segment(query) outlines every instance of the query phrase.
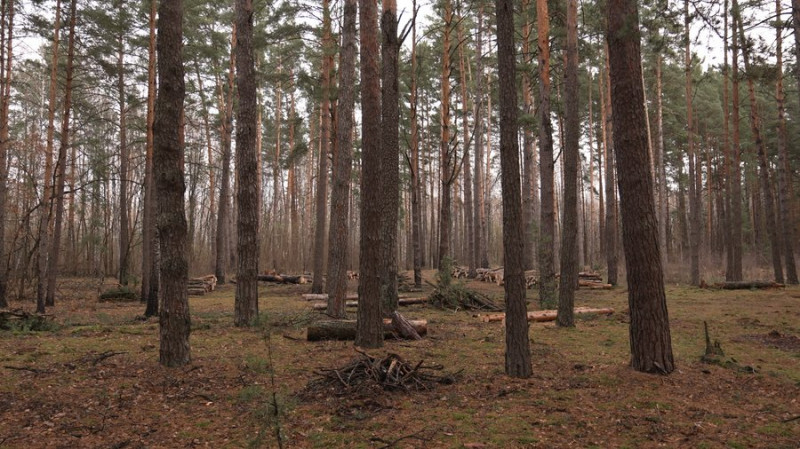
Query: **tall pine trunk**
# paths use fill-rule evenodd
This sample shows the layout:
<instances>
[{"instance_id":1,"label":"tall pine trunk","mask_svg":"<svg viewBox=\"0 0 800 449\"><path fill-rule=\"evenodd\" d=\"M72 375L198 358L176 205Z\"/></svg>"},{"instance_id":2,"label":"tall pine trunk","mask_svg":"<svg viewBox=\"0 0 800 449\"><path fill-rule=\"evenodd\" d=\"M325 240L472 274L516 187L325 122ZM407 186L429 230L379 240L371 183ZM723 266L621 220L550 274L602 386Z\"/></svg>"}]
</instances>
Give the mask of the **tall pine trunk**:
<instances>
[{"instance_id":1,"label":"tall pine trunk","mask_svg":"<svg viewBox=\"0 0 800 449\"><path fill-rule=\"evenodd\" d=\"M360 230L359 295L360 301L358 306L356 345L366 348L375 348L383 346L383 335L380 294L381 248L380 231L382 207L381 202L381 190L375 187L381 185L381 95L380 86L377 6L375 0L360 0L359 20L360 24L361 59L361 84L362 136L361 217Z\"/></svg>"},{"instance_id":2,"label":"tall pine trunk","mask_svg":"<svg viewBox=\"0 0 800 449\"><path fill-rule=\"evenodd\" d=\"M381 288L382 314L389 315L398 308L397 278L397 251L398 215L400 199L399 192L399 96L398 63L400 43L397 31L398 23L396 0L383 0L381 21L382 43L382 94L381 98L382 118L381 135L382 171L383 210L381 217L381 241L383 254L382 259Z\"/></svg>"},{"instance_id":3,"label":"tall pine trunk","mask_svg":"<svg viewBox=\"0 0 800 449\"><path fill-rule=\"evenodd\" d=\"M496 0L497 20L498 70L499 96L501 105L500 116L500 129L501 178L503 201L503 240L506 323L506 340L505 371L508 376L519 378L529 378L532 371L525 296L526 292L523 251L525 246L520 244L523 234L522 204L520 186L520 174L517 114L517 96L516 91L514 45L513 4L512 0Z\"/></svg>"},{"instance_id":4,"label":"tall pine trunk","mask_svg":"<svg viewBox=\"0 0 800 449\"><path fill-rule=\"evenodd\" d=\"M156 28L157 0L150 0L149 31L148 62L148 72L146 149L144 188L143 238L142 261L142 283L141 298L146 304L145 316L157 316L159 304L158 297L159 286L158 273L159 269L156 256L158 242L156 232L156 206L153 158L154 154L154 137L153 133L156 89L155 81L156 71ZM213 186L210 190L210 198L214 197Z\"/></svg>"},{"instance_id":5,"label":"tall pine trunk","mask_svg":"<svg viewBox=\"0 0 800 449\"><path fill-rule=\"evenodd\" d=\"M631 366L638 371L665 374L671 373L675 368L671 345L671 340L656 222L652 180L649 171L649 159L644 109L644 95L641 80L641 56L637 6L635 0L611 0L608 7L608 39L611 86L611 99L614 117L614 149L619 168L618 179L620 193L623 231L623 240L628 278L628 298L631 320L630 324Z\"/></svg>"},{"instance_id":6,"label":"tall pine trunk","mask_svg":"<svg viewBox=\"0 0 800 449\"><path fill-rule=\"evenodd\" d=\"M441 127L440 136L440 196L438 269L442 271L446 266L445 261L450 258L451 205L452 184L454 179L453 157L456 149L451 147L450 124L450 111L451 37L453 17L452 5L450 0L444 0L443 8L444 12L443 23L441 76L440 80L441 92L440 123Z\"/></svg>"},{"instance_id":7,"label":"tall pine trunk","mask_svg":"<svg viewBox=\"0 0 800 449\"><path fill-rule=\"evenodd\" d=\"M238 94L238 102L236 141L237 197L237 280L235 298L235 310L234 325L239 326L250 326L258 317L258 278L259 241L258 234L260 208L259 187L259 170L256 147L257 122L256 117L257 100L253 43L253 0L237 0L235 4L237 35L236 56L236 83Z\"/></svg>"},{"instance_id":8,"label":"tall pine trunk","mask_svg":"<svg viewBox=\"0 0 800 449\"><path fill-rule=\"evenodd\" d=\"M158 63L158 95L155 108L154 137L154 166L158 203L158 231L162 262L160 266L162 303L159 319L160 347L159 364L169 367L176 367L188 364L191 360L189 337L191 327L187 291L188 263L186 258L187 228L184 205L184 166L182 128L183 107L185 94L184 73L182 54L182 23L183 9L182 0L161 1L159 6L157 47Z\"/></svg>"},{"instance_id":9,"label":"tall pine trunk","mask_svg":"<svg viewBox=\"0 0 800 449\"><path fill-rule=\"evenodd\" d=\"M336 129L337 149L333 162L333 176L331 194L331 215L330 219L327 286L329 297L327 313L336 318L345 318L345 302L347 290L347 264L349 231L347 222L349 213L350 183L352 168L351 150L352 146L354 97L354 83L356 56L356 23L357 5L356 0L345 0L342 33L341 61L339 72L339 98L338 121Z\"/></svg>"},{"instance_id":10,"label":"tall pine trunk","mask_svg":"<svg viewBox=\"0 0 800 449\"><path fill-rule=\"evenodd\" d=\"M58 264L60 253L63 216L64 212L64 196L66 176L67 149L70 145L70 117L71 109L75 40L75 27L77 19L76 0L72 0L70 6L70 19L65 87L64 110L61 127L61 135L56 168L57 179L55 183L55 216L53 236L47 270L48 282L45 302L46 306L53 306L58 272ZM4 107L7 108L7 100L4 99Z\"/></svg>"},{"instance_id":11,"label":"tall pine trunk","mask_svg":"<svg viewBox=\"0 0 800 449\"><path fill-rule=\"evenodd\" d=\"M233 120L233 101L236 42L236 28L234 24L231 37L231 44L227 86L227 99L221 84L218 79L219 102L221 118L220 132L222 137L222 148L220 190L218 205L217 223L215 241L215 274L219 283L223 284L227 282L229 247L228 243L229 233L229 217L231 205L230 200L230 177L231 147Z\"/></svg>"},{"instance_id":12,"label":"tall pine trunk","mask_svg":"<svg viewBox=\"0 0 800 449\"><path fill-rule=\"evenodd\" d=\"M549 30L549 16L547 0L537 0L538 48L539 76L540 80L539 123L541 190L540 229L538 249L539 269L539 292L541 304L550 304L555 302L555 270L554 266L555 226L554 162L552 128L550 117L551 107L550 61Z\"/></svg>"},{"instance_id":13,"label":"tall pine trunk","mask_svg":"<svg viewBox=\"0 0 800 449\"><path fill-rule=\"evenodd\" d=\"M565 71L565 137L563 155L563 212L562 240L560 262L560 279L557 324L563 327L574 327L574 294L578 281L578 213L577 194L580 128L578 68L577 27L577 0L568 0L567 7L566 62Z\"/></svg>"}]
</instances>

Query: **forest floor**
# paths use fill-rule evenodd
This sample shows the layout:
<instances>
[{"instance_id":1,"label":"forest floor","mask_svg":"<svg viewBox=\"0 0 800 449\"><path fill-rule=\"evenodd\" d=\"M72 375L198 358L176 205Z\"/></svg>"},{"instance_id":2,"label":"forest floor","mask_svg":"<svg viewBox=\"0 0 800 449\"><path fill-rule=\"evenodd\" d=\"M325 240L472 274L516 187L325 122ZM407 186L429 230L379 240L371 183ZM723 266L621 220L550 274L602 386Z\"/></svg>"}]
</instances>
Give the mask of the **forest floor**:
<instances>
[{"instance_id":1,"label":"forest floor","mask_svg":"<svg viewBox=\"0 0 800 449\"><path fill-rule=\"evenodd\" d=\"M444 311L420 304L401 308L405 317L428 319L428 336L420 341L387 340L383 349L368 351L379 358L394 352L413 364L421 361L443 365L445 372L460 372L456 382L419 392L361 390L339 396L305 390L320 369L341 367L358 355L351 342L306 342L304 328L320 316L300 297L310 286L262 285L260 307L263 317L257 328L233 327L233 285L222 286L209 295L191 297L193 362L184 368L168 369L158 366L158 319L141 320L144 307L138 303L100 303L87 281L63 280L58 305L50 310L56 323L47 331L0 331L0 448L83 448L280 447L293 448L539 447L798 448L800 431L800 287L762 291L719 291L668 285L668 303L677 370L669 376L639 374L629 368L627 293L623 286L610 291L579 290L575 306L612 307L616 312L609 316L578 316L575 329L558 329L551 323L530 323L534 376L521 381L504 376L504 330L501 322L485 323L468 311ZM700 362L705 347L703 321L726 353L719 365ZM502 300L502 288L491 284L468 282L468 286ZM13 302L12 307L32 310L33 304ZM534 298L528 309L539 308Z\"/></svg>"}]
</instances>

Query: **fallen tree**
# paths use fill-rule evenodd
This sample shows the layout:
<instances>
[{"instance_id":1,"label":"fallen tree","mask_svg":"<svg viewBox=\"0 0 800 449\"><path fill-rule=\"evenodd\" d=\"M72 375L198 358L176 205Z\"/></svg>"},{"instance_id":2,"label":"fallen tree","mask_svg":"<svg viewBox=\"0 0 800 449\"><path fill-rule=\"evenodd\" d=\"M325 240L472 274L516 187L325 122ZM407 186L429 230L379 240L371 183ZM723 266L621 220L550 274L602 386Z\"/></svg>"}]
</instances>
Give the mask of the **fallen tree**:
<instances>
[{"instance_id":1,"label":"fallen tree","mask_svg":"<svg viewBox=\"0 0 800 449\"><path fill-rule=\"evenodd\" d=\"M541 311L527 312L527 321L542 322L555 321L557 314L557 310L545 310ZM581 307L573 309L576 315L585 314L602 314L609 315L614 313L613 308L588 308ZM498 313L496 314L478 315L483 322L492 322L503 321L505 318L505 313Z\"/></svg>"},{"instance_id":2,"label":"fallen tree","mask_svg":"<svg viewBox=\"0 0 800 449\"><path fill-rule=\"evenodd\" d=\"M309 301L327 301L329 296L327 293L317 294L310 293L308 294L302 294L302 299ZM358 293L348 293L345 298L347 300L358 300Z\"/></svg>"},{"instance_id":3,"label":"fallen tree","mask_svg":"<svg viewBox=\"0 0 800 449\"><path fill-rule=\"evenodd\" d=\"M268 282L284 284L305 284L311 281L307 276L303 275L291 275L281 274L277 275L269 274L258 275L258 280L264 282Z\"/></svg>"},{"instance_id":4,"label":"fallen tree","mask_svg":"<svg viewBox=\"0 0 800 449\"><path fill-rule=\"evenodd\" d=\"M356 336L356 320L325 320L316 322L311 325L307 328L307 341L333 340L354 340ZM403 334L392 323L392 319L386 318L383 320L384 334L384 338L391 338ZM423 336L427 334L427 320L407 320L408 323L419 336Z\"/></svg>"},{"instance_id":5,"label":"fallen tree","mask_svg":"<svg viewBox=\"0 0 800 449\"><path fill-rule=\"evenodd\" d=\"M398 305L402 306L406 306L418 304L423 304L427 302L427 298L421 297L423 298L402 298L398 299ZM312 305L312 310L323 310L327 309L327 302L317 302ZM345 304L346 308L354 308L358 307L358 300L347 300Z\"/></svg>"},{"instance_id":6,"label":"fallen tree","mask_svg":"<svg viewBox=\"0 0 800 449\"><path fill-rule=\"evenodd\" d=\"M785 288L785 284L778 283L770 281L760 281L734 281L719 283L714 283L711 288L728 290L749 289L762 289Z\"/></svg>"}]
</instances>

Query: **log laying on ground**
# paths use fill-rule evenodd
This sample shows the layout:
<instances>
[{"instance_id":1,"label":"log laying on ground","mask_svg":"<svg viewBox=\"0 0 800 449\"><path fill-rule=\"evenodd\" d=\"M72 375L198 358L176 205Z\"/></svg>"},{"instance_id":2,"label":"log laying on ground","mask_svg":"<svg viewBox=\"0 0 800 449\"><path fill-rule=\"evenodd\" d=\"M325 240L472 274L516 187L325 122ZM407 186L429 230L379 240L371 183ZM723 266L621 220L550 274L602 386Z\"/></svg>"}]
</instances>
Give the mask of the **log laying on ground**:
<instances>
[{"instance_id":1,"label":"log laying on ground","mask_svg":"<svg viewBox=\"0 0 800 449\"><path fill-rule=\"evenodd\" d=\"M581 271L583 272L579 272L578 277L581 280L591 280L598 281L602 282L602 278L599 272Z\"/></svg>"},{"instance_id":2,"label":"log laying on ground","mask_svg":"<svg viewBox=\"0 0 800 449\"><path fill-rule=\"evenodd\" d=\"M198 293L191 293L192 289L201 289L205 292L211 292L215 290L217 282L216 275L211 274L200 277L193 278L187 279L187 286L191 292L188 294L200 294Z\"/></svg>"},{"instance_id":3,"label":"log laying on ground","mask_svg":"<svg viewBox=\"0 0 800 449\"><path fill-rule=\"evenodd\" d=\"M302 297L304 300L311 301L328 301L328 294L322 293L324 294L303 294ZM358 300L358 293L348 293L345 298L347 300Z\"/></svg>"},{"instance_id":4,"label":"log laying on ground","mask_svg":"<svg viewBox=\"0 0 800 449\"><path fill-rule=\"evenodd\" d=\"M282 274L278 275L268 274L257 275L259 281L276 283L287 284L305 284L311 280L304 275L290 275Z\"/></svg>"},{"instance_id":5,"label":"log laying on ground","mask_svg":"<svg viewBox=\"0 0 800 449\"><path fill-rule=\"evenodd\" d=\"M358 280L359 278L359 273L355 271L352 271L348 270L346 274L348 280Z\"/></svg>"},{"instance_id":6,"label":"log laying on ground","mask_svg":"<svg viewBox=\"0 0 800 449\"><path fill-rule=\"evenodd\" d=\"M557 310L545 310L541 311L527 312L527 321L541 322L554 321L557 316ZM614 313L613 308L588 308L581 307L573 309L576 315L585 314L602 314L609 315ZM490 322L503 321L505 318L505 313L496 313L498 314L479 315L479 316L483 322Z\"/></svg>"},{"instance_id":7,"label":"log laying on ground","mask_svg":"<svg viewBox=\"0 0 800 449\"><path fill-rule=\"evenodd\" d=\"M188 290L188 295L193 296L202 296L206 294L207 290L203 288L194 288L190 287L186 290Z\"/></svg>"},{"instance_id":8,"label":"log laying on ground","mask_svg":"<svg viewBox=\"0 0 800 449\"><path fill-rule=\"evenodd\" d=\"M427 298L421 297L423 298L402 298L398 299L398 305L403 306L413 305L418 304L423 304L427 302ZM312 310L327 310L327 302L317 302L312 305ZM349 308L354 308L358 307L358 300L346 300L345 306Z\"/></svg>"},{"instance_id":9,"label":"log laying on ground","mask_svg":"<svg viewBox=\"0 0 800 449\"><path fill-rule=\"evenodd\" d=\"M466 267L455 265L452 268L452 274L453 278L457 279L462 278L466 278L468 277L469 269Z\"/></svg>"},{"instance_id":10,"label":"log laying on ground","mask_svg":"<svg viewBox=\"0 0 800 449\"><path fill-rule=\"evenodd\" d=\"M579 287L587 287L591 289L611 289L614 287L610 284L606 284L599 281L585 280L579 279L578 284L579 282Z\"/></svg>"},{"instance_id":11,"label":"log laying on ground","mask_svg":"<svg viewBox=\"0 0 800 449\"><path fill-rule=\"evenodd\" d=\"M307 341L333 340L354 340L356 336L356 320L326 320L317 322L307 327ZM427 334L427 320L408 320L409 324L419 336L423 336ZM393 325L391 319L383 319L384 335L385 338L390 338L396 335L400 335Z\"/></svg>"},{"instance_id":12,"label":"log laying on ground","mask_svg":"<svg viewBox=\"0 0 800 449\"><path fill-rule=\"evenodd\" d=\"M746 289L762 289L785 288L785 284L778 283L770 281L730 281L732 282L717 283L713 284L712 288L729 290Z\"/></svg>"},{"instance_id":13,"label":"log laying on ground","mask_svg":"<svg viewBox=\"0 0 800 449\"><path fill-rule=\"evenodd\" d=\"M100 302L118 302L137 301L139 298L136 292L125 286L121 286L115 289L108 290L100 294L99 299Z\"/></svg>"}]
</instances>

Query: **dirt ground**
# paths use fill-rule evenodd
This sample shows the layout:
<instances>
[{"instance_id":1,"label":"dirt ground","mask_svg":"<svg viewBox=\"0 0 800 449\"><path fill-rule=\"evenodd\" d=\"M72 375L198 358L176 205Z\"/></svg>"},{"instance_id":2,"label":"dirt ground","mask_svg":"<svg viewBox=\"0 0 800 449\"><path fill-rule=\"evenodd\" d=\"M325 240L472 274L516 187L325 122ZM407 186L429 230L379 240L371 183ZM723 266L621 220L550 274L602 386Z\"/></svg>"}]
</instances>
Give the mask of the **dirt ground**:
<instances>
[{"instance_id":1,"label":"dirt ground","mask_svg":"<svg viewBox=\"0 0 800 449\"><path fill-rule=\"evenodd\" d=\"M610 291L579 290L575 305L615 308L612 316L581 316L575 329L559 329L549 323L530 323L534 376L522 381L503 375L504 335L502 323L484 323L467 311L443 311L422 304L401 308L406 317L428 319L428 336L419 342L387 340L384 349L368 351L378 357L395 352L408 361L441 364L447 373L459 373L457 382L418 392L359 390L339 397L305 389L319 369L340 367L358 355L351 342L306 342L304 330L309 321L324 318L299 297L309 286L262 285L260 308L264 316L259 327L244 330L233 326L233 286L227 285L206 296L190 297L192 316L192 365L175 370L158 366L158 320L140 318L144 308L140 303L98 303L96 288L80 290L81 280L66 280L52 314L56 323L48 331L0 330L0 448L179 448L184 447L389 448L625 447L634 448L799 448L800 436L800 287L763 291L724 291L668 286L668 301L677 371L668 376L640 374L629 369L627 294L623 286ZM704 349L703 320L725 352L718 365L700 362ZM471 282L467 285L502 300L502 289L496 285ZM537 309L536 292L531 290L529 310ZM32 310L34 304L14 302L11 307Z\"/></svg>"}]
</instances>

